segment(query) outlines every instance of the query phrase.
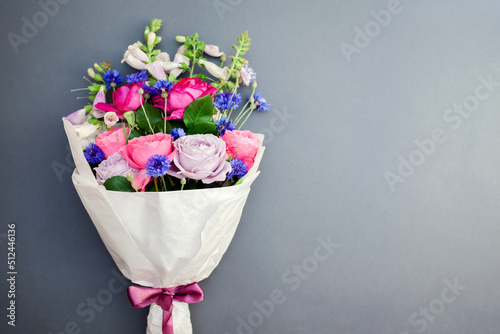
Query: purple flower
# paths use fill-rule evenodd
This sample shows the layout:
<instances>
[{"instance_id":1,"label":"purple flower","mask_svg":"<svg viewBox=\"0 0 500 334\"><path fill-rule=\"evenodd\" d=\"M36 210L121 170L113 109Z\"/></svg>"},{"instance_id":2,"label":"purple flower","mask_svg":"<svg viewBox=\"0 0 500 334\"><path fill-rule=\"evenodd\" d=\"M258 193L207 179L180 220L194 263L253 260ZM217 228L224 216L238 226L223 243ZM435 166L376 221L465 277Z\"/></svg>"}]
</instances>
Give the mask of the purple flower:
<instances>
[{"instance_id":1,"label":"purple flower","mask_svg":"<svg viewBox=\"0 0 500 334\"><path fill-rule=\"evenodd\" d=\"M140 171L131 167L126 160L118 153L114 153L105 160L100 163L98 167L94 168L96 172L96 178L99 184L103 184L108 178L115 176L122 176L127 177L128 173L134 176Z\"/></svg>"},{"instance_id":2,"label":"purple flower","mask_svg":"<svg viewBox=\"0 0 500 334\"><path fill-rule=\"evenodd\" d=\"M227 176L228 179L232 179L235 175L239 178L240 178L247 174L248 170L246 164L241 160L236 158L232 158L229 162L232 168L231 172L228 173Z\"/></svg>"},{"instance_id":3,"label":"purple flower","mask_svg":"<svg viewBox=\"0 0 500 334\"><path fill-rule=\"evenodd\" d=\"M230 92L225 92L227 93L219 94L217 95L214 100L214 106L218 109L222 111L227 111L232 108L237 108L239 107L239 103L241 103L241 96L238 92L238 94L233 94Z\"/></svg>"},{"instance_id":4,"label":"purple flower","mask_svg":"<svg viewBox=\"0 0 500 334\"><path fill-rule=\"evenodd\" d=\"M253 97L255 102L254 102L257 107L257 110L262 111L268 111L271 107L271 106L262 96L262 92L257 92L259 93L255 93Z\"/></svg>"},{"instance_id":5,"label":"purple flower","mask_svg":"<svg viewBox=\"0 0 500 334\"><path fill-rule=\"evenodd\" d=\"M105 156L102 150L96 144L92 143L88 145L84 151L84 155L89 164L95 164L100 162L105 159Z\"/></svg>"},{"instance_id":6,"label":"purple flower","mask_svg":"<svg viewBox=\"0 0 500 334\"><path fill-rule=\"evenodd\" d=\"M226 145L223 140L211 134L203 135L191 135L182 137L173 142L175 149L175 154L171 165L168 174L177 178L184 178L200 180L207 185L216 181L225 181L227 173L231 171L231 166L227 160Z\"/></svg>"},{"instance_id":7,"label":"purple flower","mask_svg":"<svg viewBox=\"0 0 500 334\"><path fill-rule=\"evenodd\" d=\"M226 117L222 117L221 120L217 121L216 122L216 128L220 136L222 136L224 135L226 131L231 131L235 129L235 124L231 121L233 120L227 120L227 118Z\"/></svg>"},{"instance_id":8,"label":"purple flower","mask_svg":"<svg viewBox=\"0 0 500 334\"><path fill-rule=\"evenodd\" d=\"M146 173L148 176L157 178L166 175L168 170L170 166L170 162L166 156L164 155L160 155L156 154L149 158L147 163L146 166Z\"/></svg>"},{"instance_id":9,"label":"purple flower","mask_svg":"<svg viewBox=\"0 0 500 334\"><path fill-rule=\"evenodd\" d=\"M172 139L175 140L186 135L186 132L181 128L173 128L171 131L170 135L174 138Z\"/></svg>"}]
</instances>

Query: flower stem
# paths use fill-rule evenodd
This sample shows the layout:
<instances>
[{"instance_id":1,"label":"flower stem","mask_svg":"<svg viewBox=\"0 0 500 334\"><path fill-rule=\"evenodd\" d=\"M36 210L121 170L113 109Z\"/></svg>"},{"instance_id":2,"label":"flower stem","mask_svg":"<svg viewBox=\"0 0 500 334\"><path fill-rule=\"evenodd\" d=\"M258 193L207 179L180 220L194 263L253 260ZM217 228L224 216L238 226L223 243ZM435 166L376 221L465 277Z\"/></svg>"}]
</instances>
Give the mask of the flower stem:
<instances>
[{"instance_id":1,"label":"flower stem","mask_svg":"<svg viewBox=\"0 0 500 334\"><path fill-rule=\"evenodd\" d=\"M144 113L146 119L151 130L152 134L154 134L154 131L152 127L148 117L146 111L142 102L142 98L141 101L141 106Z\"/></svg>"},{"instance_id":2,"label":"flower stem","mask_svg":"<svg viewBox=\"0 0 500 334\"><path fill-rule=\"evenodd\" d=\"M166 131L167 115L167 98L165 98L164 113L165 113L164 124L164 133L166 134L167 129Z\"/></svg>"}]
</instances>

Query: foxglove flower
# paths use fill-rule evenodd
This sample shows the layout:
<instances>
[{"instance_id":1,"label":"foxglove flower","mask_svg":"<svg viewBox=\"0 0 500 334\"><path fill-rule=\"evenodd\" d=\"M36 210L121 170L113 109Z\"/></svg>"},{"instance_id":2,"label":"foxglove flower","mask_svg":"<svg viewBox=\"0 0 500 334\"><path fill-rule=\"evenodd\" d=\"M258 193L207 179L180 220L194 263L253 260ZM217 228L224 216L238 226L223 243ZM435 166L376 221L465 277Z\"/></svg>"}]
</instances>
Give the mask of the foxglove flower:
<instances>
[{"instance_id":1,"label":"foxglove flower","mask_svg":"<svg viewBox=\"0 0 500 334\"><path fill-rule=\"evenodd\" d=\"M119 120L119 119L116 113L114 112L106 112L106 114L104 116L104 122L108 128L110 128L114 126Z\"/></svg>"},{"instance_id":2,"label":"foxglove flower","mask_svg":"<svg viewBox=\"0 0 500 334\"><path fill-rule=\"evenodd\" d=\"M250 67L249 67L247 63L240 71L240 76L244 85L248 86L256 80L256 72Z\"/></svg>"},{"instance_id":3,"label":"foxglove flower","mask_svg":"<svg viewBox=\"0 0 500 334\"><path fill-rule=\"evenodd\" d=\"M211 62L201 59L199 61L200 65L204 65L208 72L215 77L219 79L225 79L228 75L228 71L227 67L222 68L219 66Z\"/></svg>"},{"instance_id":4,"label":"foxglove flower","mask_svg":"<svg viewBox=\"0 0 500 334\"><path fill-rule=\"evenodd\" d=\"M206 43L204 52L210 56L215 57L220 57L223 55L225 55L225 53L220 51L218 46L209 44L207 44Z\"/></svg>"},{"instance_id":5,"label":"foxglove flower","mask_svg":"<svg viewBox=\"0 0 500 334\"><path fill-rule=\"evenodd\" d=\"M122 63L125 62L130 66L136 69L141 70L145 70L145 62L149 62L149 58L145 52L140 49L139 43L133 43L135 44L129 46L128 48L125 52L123 58Z\"/></svg>"}]
</instances>

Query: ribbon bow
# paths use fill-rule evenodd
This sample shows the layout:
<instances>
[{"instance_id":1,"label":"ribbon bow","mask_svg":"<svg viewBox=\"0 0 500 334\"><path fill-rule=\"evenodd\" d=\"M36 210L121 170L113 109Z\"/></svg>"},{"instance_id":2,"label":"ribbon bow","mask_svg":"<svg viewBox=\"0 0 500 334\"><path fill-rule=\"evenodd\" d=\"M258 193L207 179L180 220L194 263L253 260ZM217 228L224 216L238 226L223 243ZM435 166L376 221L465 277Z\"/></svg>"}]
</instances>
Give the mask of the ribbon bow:
<instances>
[{"instance_id":1,"label":"ribbon bow","mask_svg":"<svg viewBox=\"0 0 500 334\"><path fill-rule=\"evenodd\" d=\"M163 334L174 334L173 330L172 309L172 301L176 301L188 303L196 303L203 300L203 289L195 282L190 284L168 288L153 288L138 286L130 286L128 289L128 297L134 308L143 308L153 303L155 303L163 309Z\"/></svg>"}]
</instances>

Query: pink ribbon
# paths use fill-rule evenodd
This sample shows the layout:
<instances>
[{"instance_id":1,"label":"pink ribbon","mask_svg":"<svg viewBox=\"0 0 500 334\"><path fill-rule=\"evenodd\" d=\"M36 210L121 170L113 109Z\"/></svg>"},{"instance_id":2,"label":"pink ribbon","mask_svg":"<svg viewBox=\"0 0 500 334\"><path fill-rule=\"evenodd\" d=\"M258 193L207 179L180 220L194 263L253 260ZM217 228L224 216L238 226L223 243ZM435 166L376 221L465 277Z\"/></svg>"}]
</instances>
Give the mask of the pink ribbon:
<instances>
[{"instance_id":1,"label":"pink ribbon","mask_svg":"<svg viewBox=\"0 0 500 334\"><path fill-rule=\"evenodd\" d=\"M203 289L195 282L190 284L168 288L153 288L138 286L130 286L128 289L128 297L134 308L143 308L153 303L155 303L163 309L163 334L174 334L173 330L172 309L172 301L177 301L187 303L196 303L203 300Z\"/></svg>"}]
</instances>

